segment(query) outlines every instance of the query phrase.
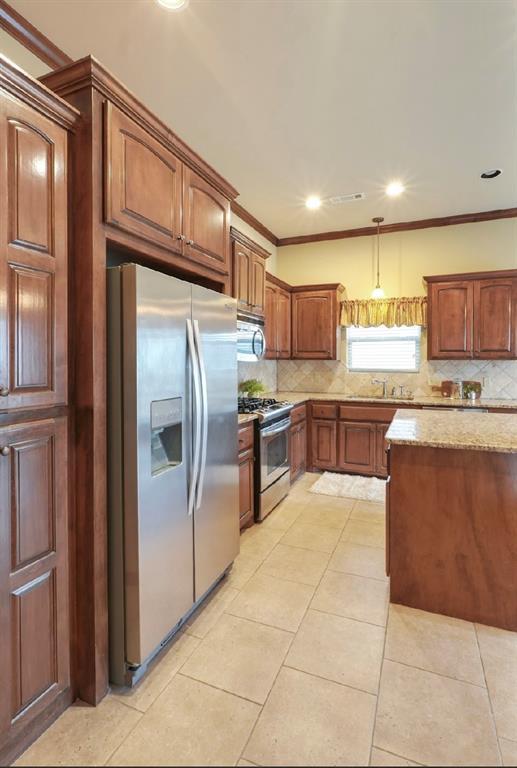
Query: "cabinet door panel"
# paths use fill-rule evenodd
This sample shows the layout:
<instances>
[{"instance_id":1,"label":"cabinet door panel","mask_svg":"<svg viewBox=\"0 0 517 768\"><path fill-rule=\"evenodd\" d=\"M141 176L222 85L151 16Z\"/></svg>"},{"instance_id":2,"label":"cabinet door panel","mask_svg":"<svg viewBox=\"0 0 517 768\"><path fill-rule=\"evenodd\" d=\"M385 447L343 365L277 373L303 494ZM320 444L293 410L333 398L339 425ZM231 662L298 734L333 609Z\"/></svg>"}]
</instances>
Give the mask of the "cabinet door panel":
<instances>
[{"instance_id":1,"label":"cabinet door panel","mask_svg":"<svg viewBox=\"0 0 517 768\"><path fill-rule=\"evenodd\" d=\"M265 260L261 257L253 254L251 264L252 268L251 277L251 297L250 295L251 312L257 315L264 315L265 305Z\"/></svg>"},{"instance_id":2,"label":"cabinet door panel","mask_svg":"<svg viewBox=\"0 0 517 768\"><path fill-rule=\"evenodd\" d=\"M325 469L333 468L336 466L337 434L337 425L335 421L313 419L311 424L312 462L313 466Z\"/></svg>"},{"instance_id":3,"label":"cabinet door panel","mask_svg":"<svg viewBox=\"0 0 517 768\"><path fill-rule=\"evenodd\" d=\"M239 454L239 516L241 529L251 524L254 518L254 459L253 448Z\"/></svg>"},{"instance_id":4,"label":"cabinet door panel","mask_svg":"<svg viewBox=\"0 0 517 768\"><path fill-rule=\"evenodd\" d=\"M375 470L375 427L368 423L352 422L340 422L339 427L339 451L338 466L342 469L369 473Z\"/></svg>"},{"instance_id":5,"label":"cabinet door panel","mask_svg":"<svg viewBox=\"0 0 517 768\"><path fill-rule=\"evenodd\" d=\"M233 288L234 286L233 295L237 300L239 307L249 311L250 299L251 263L251 254L250 250L234 240L233 245Z\"/></svg>"},{"instance_id":6,"label":"cabinet door panel","mask_svg":"<svg viewBox=\"0 0 517 768\"><path fill-rule=\"evenodd\" d=\"M69 684L69 634L67 480L67 432L65 419L48 419L43 421L0 428L0 447L10 447L9 455L0 455L0 619L2 627L2 652L0 658L0 735L15 727L23 727L55 699Z\"/></svg>"},{"instance_id":7,"label":"cabinet door panel","mask_svg":"<svg viewBox=\"0 0 517 768\"><path fill-rule=\"evenodd\" d=\"M6 203L2 208L0 223L0 240L2 247L0 262L0 387L3 395L0 399L0 409L7 409L65 404L67 400L67 174L67 132L21 103L5 99L0 106L0 144L6 151L7 173L0 175L1 194Z\"/></svg>"},{"instance_id":8,"label":"cabinet door panel","mask_svg":"<svg viewBox=\"0 0 517 768\"><path fill-rule=\"evenodd\" d=\"M131 119L111 104L107 103L105 109L106 164L104 169L105 187L105 216L107 223L117 226L156 244L181 252L183 243L179 240L181 213L181 185L182 163L168 150Z\"/></svg>"},{"instance_id":9,"label":"cabinet door panel","mask_svg":"<svg viewBox=\"0 0 517 768\"><path fill-rule=\"evenodd\" d=\"M476 281L474 287L474 322L475 356L480 358L491 359L511 358L515 357L515 339L517 280L513 279L491 279L480 281Z\"/></svg>"},{"instance_id":10,"label":"cabinet door panel","mask_svg":"<svg viewBox=\"0 0 517 768\"><path fill-rule=\"evenodd\" d=\"M266 350L265 357L268 359L276 359L278 356L277 342L278 336L278 293L276 288L266 283L265 292L265 323L264 328L266 344Z\"/></svg>"},{"instance_id":11,"label":"cabinet door panel","mask_svg":"<svg viewBox=\"0 0 517 768\"><path fill-rule=\"evenodd\" d=\"M222 274L230 274L230 204L227 199L200 176L185 166L183 172L183 233L187 237L183 254L194 261Z\"/></svg>"},{"instance_id":12,"label":"cabinet door panel","mask_svg":"<svg viewBox=\"0 0 517 768\"><path fill-rule=\"evenodd\" d=\"M387 455L386 451L387 447L387 443L385 436L389 428L390 424L376 424L376 431L375 441L376 445L376 473L387 477Z\"/></svg>"},{"instance_id":13,"label":"cabinet door panel","mask_svg":"<svg viewBox=\"0 0 517 768\"><path fill-rule=\"evenodd\" d=\"M292 357L304 359L336 359L337 351L337 311L335 297L333 291L326 290L292 293Z\"/></svg>"},{"instance_id":14,"label":"cabinet door panel","mask_svg":"<svg viewBox=\"0 0 517 768\"><path fill-rule=\"evenodd\" d=\"M430 298L429 358L457 359L471 358L473 354L472 332L473 314L473 281L459 281L448 283L431 283Z\"/></svg>"},{"instance_id":15,"label":"cabinet door panel","mask_svg":"<svg viewBox=\"0 0 517 768\"><path fill-rule=\"evenodd\" d=\"M289 293L280 289L277 295L277 356L281 359L289 359L291 355L291 297Z\"/></svg>"}]
</instances>

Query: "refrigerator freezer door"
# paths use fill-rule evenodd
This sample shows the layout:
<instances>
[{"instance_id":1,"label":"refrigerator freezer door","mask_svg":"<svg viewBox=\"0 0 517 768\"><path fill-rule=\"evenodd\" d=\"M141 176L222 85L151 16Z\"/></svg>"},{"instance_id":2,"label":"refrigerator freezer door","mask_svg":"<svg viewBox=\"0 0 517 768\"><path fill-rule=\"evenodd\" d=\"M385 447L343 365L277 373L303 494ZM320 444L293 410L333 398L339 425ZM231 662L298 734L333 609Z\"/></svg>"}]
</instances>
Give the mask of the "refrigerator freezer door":
<instances>
[{"instance_id":1,"label":"refrigerator freezer door","mask_svg":"<svg viewBox=\"0 0 517 768\"><path fill-rule=\"evenodd\" d=\"M190 364L186 341L187 322L191 314L191 287L188 283L136 265L123 265L122 270L122 297L124 460L124 531L126 660L130 664L139 665L154 651L192 606L194 601L193 568L193 536L192 519L187 512L187 491L190 468L191 440Z\"/></svg>"},{"instance_id":2,"label":"refrigerator freezer door","mask_svg":"<svg viewBox=\"0 0 517 768\"><path fill-rule=\"evenodd\" d=\"M198 286L192 286L192 317L198 348L198 356L202 370L202 405L204 413L202 436L206 437L202 448L200 470L195 501L194 522L195 600L199 600L233 561L239 550L239 523L238 500L239 486L237 452L237 432L238 428L237 397L236 301L226 296Z\"/></svg>"}]
</instances>

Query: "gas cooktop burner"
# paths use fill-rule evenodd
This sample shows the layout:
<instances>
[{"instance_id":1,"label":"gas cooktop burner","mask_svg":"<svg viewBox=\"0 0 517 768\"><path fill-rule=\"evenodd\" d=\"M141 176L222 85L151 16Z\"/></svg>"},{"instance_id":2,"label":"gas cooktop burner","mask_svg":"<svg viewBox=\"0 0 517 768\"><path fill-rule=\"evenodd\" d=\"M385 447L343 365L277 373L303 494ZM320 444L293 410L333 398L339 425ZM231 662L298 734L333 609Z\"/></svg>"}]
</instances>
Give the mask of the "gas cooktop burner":
<instances>
[{"instance_id":1,"label":"gas cooktop burner","mask_svg":"<svg viewBox=\"0 0 517 768\"><path fill-rule=\"evenodd\" d=\"M244 397L238 399L238 412L243 414L252 413L256 413L260 422L270 421L275 418L288 414L293 407L291 403L277 401L273 398L252 398Z\"/></svg>"}]
</instances>

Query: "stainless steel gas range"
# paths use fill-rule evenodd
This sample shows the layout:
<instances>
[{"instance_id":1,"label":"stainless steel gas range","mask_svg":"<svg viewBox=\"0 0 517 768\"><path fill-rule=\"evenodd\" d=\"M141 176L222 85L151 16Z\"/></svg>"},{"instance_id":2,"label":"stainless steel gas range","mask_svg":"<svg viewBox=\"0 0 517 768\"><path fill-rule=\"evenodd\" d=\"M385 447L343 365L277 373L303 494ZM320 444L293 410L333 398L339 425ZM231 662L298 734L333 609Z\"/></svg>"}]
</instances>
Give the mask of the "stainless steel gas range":
<instances>
[{"instance_id":1,"label":"stainless steel gas range","mask_svg":"<svg viewBox=\"0 0 517 768\"><path fill-rule=\"evenodd\" d=\"M258 429L256 433L257 448L255 452L257 459L255 463L255 517L257 521L262 521L283 498L289 493L290 483L290 465L289 442L290 414L293 404L286 402L279 402L273 399L251 398L240 398L238 405L239 413L255 413L258 418Z\"/></svg>"}]
</instances>

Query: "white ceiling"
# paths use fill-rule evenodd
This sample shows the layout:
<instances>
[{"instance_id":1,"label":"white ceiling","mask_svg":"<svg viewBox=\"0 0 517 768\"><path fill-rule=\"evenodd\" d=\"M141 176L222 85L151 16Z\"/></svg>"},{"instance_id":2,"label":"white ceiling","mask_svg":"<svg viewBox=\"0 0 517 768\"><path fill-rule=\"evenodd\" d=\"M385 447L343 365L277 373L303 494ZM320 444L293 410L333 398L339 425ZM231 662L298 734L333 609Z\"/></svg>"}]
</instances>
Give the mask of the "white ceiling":
<instances>
[{"instance_id":1,"label":"white ceiling","mask_svg":"<svg viewBox=\"0 0 517 768\"><path fill-rule=\"evenodd\" d=\"M9 0L14 7L75 59L91 52L240 191L239 202L280 237L368 225L372 216L383 215L390 222L517 206L516 5L511 0L193 0L182 13L169 12L150 0ZM302 203L308 194L330 195L366 191L368 200L311 212ZM384 184L395 177L406 182L408 192L393 201L383 195ZM481 182L480 170L501 166L505 173L493 182Z\"/></svg>"}]
</instances>

